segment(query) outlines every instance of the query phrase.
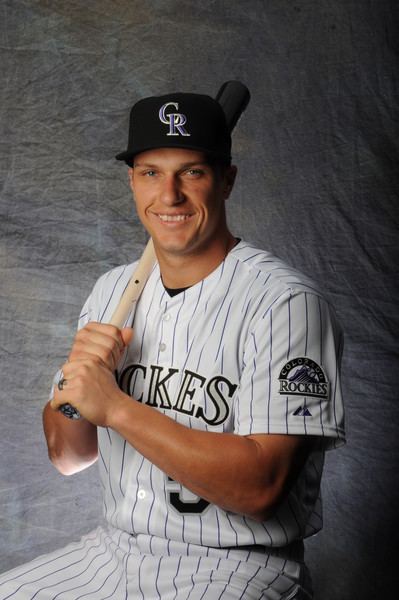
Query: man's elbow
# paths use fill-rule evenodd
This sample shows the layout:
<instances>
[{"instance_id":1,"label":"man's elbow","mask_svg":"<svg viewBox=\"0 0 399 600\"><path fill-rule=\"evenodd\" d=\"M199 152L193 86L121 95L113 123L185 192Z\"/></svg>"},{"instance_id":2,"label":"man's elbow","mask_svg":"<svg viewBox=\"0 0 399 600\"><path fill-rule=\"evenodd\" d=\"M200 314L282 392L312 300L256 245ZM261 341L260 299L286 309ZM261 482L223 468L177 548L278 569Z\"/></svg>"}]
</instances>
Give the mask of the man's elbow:
<instances>
[{"instance_id":1,"label":"man's elbow","mask_svg":"<svg viewBox=\"0 0 399 600\"><path fill-rule=\"evenodd\" d=\"M58 452L54 449L49 448L48 453L49 459L58 472L65 476L69 476L84 470L96 462L97 458L97 453L94 453L83 458L71 457L62 451Z\"/></svg>"},{"instance_id":2,"label":"man's elbow","mask_svg":"<svg viewBox=\"0 0 399 600\"><path fill-rule=\"evenodd\" d=\"M264 522L275 516L276 513L284 500L286 496L286 491L282 486L276 485L270 485L266 488L257 491L248 503L248 505L244 511L244 515L258 522Z\"/></svg>"}]
</instances>

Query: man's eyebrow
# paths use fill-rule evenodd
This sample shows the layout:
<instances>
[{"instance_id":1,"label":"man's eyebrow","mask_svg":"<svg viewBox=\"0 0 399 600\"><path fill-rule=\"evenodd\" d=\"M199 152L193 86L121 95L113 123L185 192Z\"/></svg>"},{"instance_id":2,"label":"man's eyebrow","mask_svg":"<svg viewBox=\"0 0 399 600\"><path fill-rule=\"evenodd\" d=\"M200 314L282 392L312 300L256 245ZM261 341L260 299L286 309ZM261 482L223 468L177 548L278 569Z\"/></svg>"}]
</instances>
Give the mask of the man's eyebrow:
<instances>
[{"instance_id":1,"label":"man's eyebrow","mask_svg":"<svg viewBox=\"0 0 399 600\"><path fill-rule=\"evenodd\" d=\"M181 165L181 168L187 168L195 166L208 166L208 163L205 161L201 161L201 160L199 161L194 161L187 163L183 163L185 164Z\"/></svg>"},{"instance_id":2,"label":"man's eyebrow","mask_svg":"<svg viewBox=\"0 0 399 600\"><path fill-rule=\"evenodd\" d=\"M156 165L153 165L149 163L133 163L133 167L141 167L152 168L156 168Z\"/></svg>"}]
</instances>

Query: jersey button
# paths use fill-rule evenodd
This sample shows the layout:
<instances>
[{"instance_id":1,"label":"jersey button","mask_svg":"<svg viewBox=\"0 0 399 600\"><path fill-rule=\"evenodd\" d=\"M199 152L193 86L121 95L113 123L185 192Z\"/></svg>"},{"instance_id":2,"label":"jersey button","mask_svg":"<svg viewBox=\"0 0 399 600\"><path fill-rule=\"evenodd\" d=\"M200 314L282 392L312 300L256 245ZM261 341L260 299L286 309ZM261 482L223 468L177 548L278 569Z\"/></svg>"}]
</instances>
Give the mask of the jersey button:
<instances>
[{"instance_id":1,"label":"jersey button","mask_svg":"<svg viewBox=\"0 0 399 600\"><path fill-rule=\"evenodd\" d=\"M166 313L163 317L163 321L167 322L168 321L172 318L171 317L170 313Z\"/></svg>"},{"instance_id":2,"label":"jersey button","mask_svg":"<svg viewBox=\"0 0 399 600\"><path fill-rule=\"evenodd\" d=\"M146 493L145 490L141 489L139 489L137 495L138 499L144 499L146 497Z\"/></svg>"},{"instance_id":3,"label":"jersey button","mask_svg":"<svg viewBox=\"0 0 399 600\"><path fill-rule=\"evenodd\" d=\"M166 344L164 343L160 343L159 348L160 351L162 352L166 350Z\"/></svg>"}]
</instances>

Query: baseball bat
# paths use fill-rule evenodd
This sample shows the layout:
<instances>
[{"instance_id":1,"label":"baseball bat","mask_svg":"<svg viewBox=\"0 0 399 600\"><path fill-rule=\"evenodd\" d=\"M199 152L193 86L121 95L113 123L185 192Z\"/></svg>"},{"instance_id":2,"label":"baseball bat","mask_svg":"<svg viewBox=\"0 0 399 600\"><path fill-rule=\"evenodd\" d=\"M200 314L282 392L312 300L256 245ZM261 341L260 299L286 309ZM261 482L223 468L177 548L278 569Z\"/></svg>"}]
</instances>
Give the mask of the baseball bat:
<instances>
[{"instance_id":1,"label":"baseball bat","mask_svg":"<svg viewBox=\"0 0 399 600\"><path fill-rule=\"evenodd\" d=\"M117 306L110 319L109 324L113 325L120 329L123 327L130 312L133 307L138 300L155 263L156 259L152 238L150 238L146 246L134 272L131 277L128 284L123 293ZM60 406L60 411L67 417L71 419L80 419L80 413L71 405L67 403Z\"/></svg>"},{"instance_id":2,"label":"baseball bat","mask_svg":"<svg viewBox=\"0 0 399 600\"><path fill-rule=\"evenodd\" d=\"M247 87L239 81L232 80L224 83L220 88L215 98L222 107L226 117L227 124L229 128L230 132L232 132L242 114L248 105L250 98L250 93Z\"/></svg>"},{"instance_id":3,"label":"baseball bat","mask_svg":"<svg viewBox=\"0 0 399 600\"><path fill-rule=\"evenodd\" d=\"M130 311L138 300L156 261L156 257L152 239L150 238L134 272L109 322L111 324L121 329L125 323ZM248 88L240 82L231 80L224 83L220 88L215 98L222 107L225 114L227 124L231 133L249 102L250 96ZM67 417L71 419L80 419L80 414L71 404L64 404L60 406L60 411Z\"/></svg>"}]
</instances>

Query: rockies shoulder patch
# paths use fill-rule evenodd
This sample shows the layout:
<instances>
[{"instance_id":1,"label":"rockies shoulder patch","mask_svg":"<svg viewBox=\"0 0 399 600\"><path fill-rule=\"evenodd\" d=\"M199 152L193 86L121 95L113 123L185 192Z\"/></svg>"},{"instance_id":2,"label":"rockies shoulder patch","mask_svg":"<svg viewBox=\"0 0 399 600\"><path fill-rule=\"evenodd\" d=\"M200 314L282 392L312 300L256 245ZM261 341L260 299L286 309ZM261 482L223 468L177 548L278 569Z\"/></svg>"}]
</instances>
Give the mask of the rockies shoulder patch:
<instances>
[{"instance_id":1,"label":"rockies shoulder patch","mask_svg":"<svg viewBox=\"0 0 399 600\"><path fill-rule=\"evenodd\" d=\"M329 383L322 367L312 360L306 357L298 357L287 362L283 367L279 375L279 393L285 395L315 397L324 398L328 398L329 390Z\"/></svg>"}]
</instances>

